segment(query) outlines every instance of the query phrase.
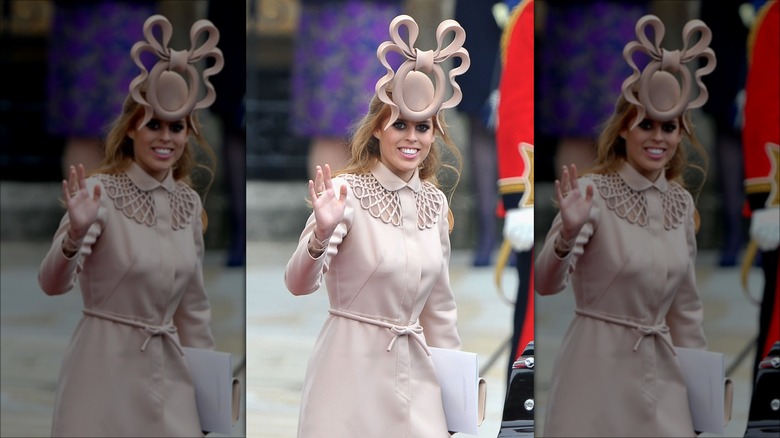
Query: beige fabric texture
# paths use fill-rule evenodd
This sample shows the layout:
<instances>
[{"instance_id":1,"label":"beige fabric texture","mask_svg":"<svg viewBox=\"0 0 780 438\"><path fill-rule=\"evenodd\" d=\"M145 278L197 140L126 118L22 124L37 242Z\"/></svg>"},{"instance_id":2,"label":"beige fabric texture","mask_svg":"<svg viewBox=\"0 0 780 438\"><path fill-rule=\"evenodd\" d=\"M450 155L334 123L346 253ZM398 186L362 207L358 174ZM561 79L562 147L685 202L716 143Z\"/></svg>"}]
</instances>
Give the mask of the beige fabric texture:
<instances>
[{"instance_id":1,"label":"beige fabric texture","mask_svg":"<svg viewBox=\"0 0 780 438\"><path fill-rule=\"evenodd\" d=\"M62 294L72 289L78 279L86 312L76 327L62 363L55 404L52 436L132 436L137 437L202 436L193 389L185 359L180 352L180 346L210 349L215 347L210 327L210 307L204 287L202 272L203 243L200 199L193 190L168 176L161 184L133 163L126 173L118 175L98 175L86 179L89 191L99 184L102 190L98 218L79 245L79 253L67 259L60 248L69 228L68 214L64 215L48 253L40 266L39 281L43 290L51 294Z\"/></svg>"},{"instance_id":2,"label":"beige fabric texture","mask_svg":"<svg viewBox=\"0 0 780 438\"><path fill-rule=\"evenodd\" d=\"M593 205L590 217L577 237L570 252L563 259L556 255L552 246L562 227L560 212L556 216L535 264L535 288L542 295L558 293L571 283L577 309L558 351L554 364L537 362L537 366L554 366L544 427L545 436L694 437L687 395L679 364L670 345L704 349L707 343L702 329L703 309L696 283L694 268L697 248L693 221L694 207L690 194L677 184L666 180L663 174L653 183L625 162L616 175L588 175L580 179L580 189L594 185Z\"/></svg>"},{"instance_id":3,"label":"beige fabric texture","mask_svg":"<svg viewBox=\"0 0 780 438\"><path fill-rule=\"evenodd\" d=\"M407 184L379 162L370 175L346 175L338 177L349 185L345 216L327 243L327 250L316 260L309 255L307 245L315 227L314 214L308 218L297 248L286 266L285 279L288 288L295 294L309 294L326 284L331 310L310 356L303 389L297 437L448 437L437 376L426 346L459 349L461 345L456 326L456 305L450 285L448 268L450 253L447 200L443 193L429 183L422 182L417 172Z\"/></svg>"}]
</instances>

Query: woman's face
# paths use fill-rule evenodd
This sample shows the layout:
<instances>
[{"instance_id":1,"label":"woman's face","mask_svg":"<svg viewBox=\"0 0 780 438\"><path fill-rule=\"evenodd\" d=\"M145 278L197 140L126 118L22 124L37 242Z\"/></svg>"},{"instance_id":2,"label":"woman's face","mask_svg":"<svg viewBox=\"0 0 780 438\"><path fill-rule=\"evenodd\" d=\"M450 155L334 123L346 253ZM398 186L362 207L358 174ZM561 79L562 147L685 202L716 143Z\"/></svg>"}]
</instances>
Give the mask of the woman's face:
<instances>
[{"instance_id":1,"label":"woman's face","mask_svg":"<svg viewBox=\"0 0 780 438\"><path fill-rule=\"evenodd\" d=\"M620 135L626 142L626 153L629 164L651 181L655 181L664 170L666 165L675 154L681 139L681 132L679 120L674 120L666 122L659 122L645 117L637 126L630 130L626 129L620 131Z\"/></svg>"},{"instance_id":2,"label":"woman's face","mask_svg":"<svg viewBox=\"0 0 780 438\"><path fill-rule=\"evenodd\" d=\"M404 181L409 181L418 167L428 155L434 140L434 132L432 118L421 122L409 122L399 119L386 129L378 128L373 135L379 140L380 150L380 161ZM383 127L386 121L379 125Z\"/></svg>"},{"instance_id":3,"label":"woman's face","mask_svg":"<svg viewBox=\"0 0 780 438\"><path fill-rule=\"evenodd\" d=\"M182 119L172 122L167 122L153 117L148 123L139 129L131 129L127 134L133 141L135 162L150 175L159 181L163 180L173 166L182 155L188 139L188 130L186 120Z\"/></svg>"}]
</instances>

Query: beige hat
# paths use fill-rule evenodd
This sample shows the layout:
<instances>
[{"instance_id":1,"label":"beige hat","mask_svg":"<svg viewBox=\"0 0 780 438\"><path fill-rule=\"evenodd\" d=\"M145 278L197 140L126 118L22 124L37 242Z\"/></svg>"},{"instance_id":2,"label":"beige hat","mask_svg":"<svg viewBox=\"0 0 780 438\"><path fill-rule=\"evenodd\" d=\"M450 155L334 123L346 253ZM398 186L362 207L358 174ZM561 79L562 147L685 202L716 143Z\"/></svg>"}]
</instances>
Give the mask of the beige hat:
<instances>
[{"instance_id":1,"label":"beige hat","mask_svg":"<svg viewBox=\"0 0 780 438\"><path fill-rule=\"evenodd\" d=\"M172 25L165 16L153 15L146 20L143 31L146 41L136 42L131 50L131 56L136 64L141 69L141 73L131 81L129 89L133 99L145 108L145 114L138 127L145 125L153 116L170 122L190 117L195 110L210 106L216 98L216 93L208 78L222 70L224 63L222 52L216 46L219 40L219 31L210 21L203 19L193 23L190 32L191 49L187 51L177 51L168 47L172 34ZM149 73L139 57L144 51L153 52L159 59ZM194 64L207 57L213 57L216 63L199 74ZM206 96L199 101L195 101L200 93L201 79L206 89ZM156 25L161 29L162 42L156 39L152 31ZM199 35L207 32L207 39L200 47L196 47Z\"/></svg>"},{"instance_id":2,"label":"beige hat","mask_svg":"<svg viewBox=\"0 0 780 438\"><path fill-rule=\"evenodd\" d=\"M701 107L708 100L708 92L700 77L710 73L715 69L716 61L714 51L708 47L712 38L711 32L704 22L698 19L689 21L684 27L682 33L684 45L682 50L669 51L660 47L665 31L665 27L659 18L653 15L645 15L636 22L636 33L638 41L631 41L624 47L623 56L634 71L622 84L622 92L626 100L638 108L638 116L630 129L634 128L645 116L663 122L675 119L690 109ZM695 70L695 78L699 91L695 99L691 98L692 77L687 64L698 57L707 59L707 64ZM641 74L632 57L636 50L647 54L651 59ZM655 42L651 43L646 34L646 27L653 27ZM697 43L691 44L696 33L701 34ZM686 131L691 132L683 117L683 125Z\"/></svg>"},{"instance_id":3,"label":"beige hat","mask_svg":"<svg viewBox=\"0 0 780 438\"><path fill-rule=\"evenodd\" d=\"M420 29L414 19L407 15L400 15L393 19L389 27L389 31L392 41L385 41L377 48L377 56L387 71L386 75L379 79L374 88L380 100L391 107L391 115L384 129L392 125L399 117L411 122L420 122L439 115L440 110L456 106L462 98L462 93L454 78L466 72L471 64L467 49L462 47L465 40L465 30L454 20L448 19L439 24L436 35L438 45L436 50L423 51L414 47ZM446 60L455 57L461 58L461 65L451 70L448 76L453 88L452 96L445 102L445 84L444 72L440 64ZM389 51L394 51L406 58L397 71L393 71L386 58ZM408 31L408 43L403 40L399 33L400 26L405 26ZM444 47L444 40L449 32L454 33L454 40ZM431 79L431 74L435 79L435 84ZM388 94L392 90L392 97Z\"/></svg>"}]
</instances>

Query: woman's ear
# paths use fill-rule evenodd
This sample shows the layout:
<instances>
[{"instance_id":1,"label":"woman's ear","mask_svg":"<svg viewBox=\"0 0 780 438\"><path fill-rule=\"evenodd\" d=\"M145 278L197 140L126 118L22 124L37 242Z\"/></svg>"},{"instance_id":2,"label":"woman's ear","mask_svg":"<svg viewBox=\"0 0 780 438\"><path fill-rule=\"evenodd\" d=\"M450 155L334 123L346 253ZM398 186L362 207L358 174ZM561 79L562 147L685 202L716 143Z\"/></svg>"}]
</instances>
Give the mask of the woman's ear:
<instances>
[{"instance_id":1,"label":"woman's ear","mask_svg":"<svg viewBox=\"0 0 780 438\"><path fill-rule=\"evenodd\" d=\"M133 128L132 128L128 130L126 134L131 140L134 140L135 138L136 130Z\"/></svg>"}]
</instances>

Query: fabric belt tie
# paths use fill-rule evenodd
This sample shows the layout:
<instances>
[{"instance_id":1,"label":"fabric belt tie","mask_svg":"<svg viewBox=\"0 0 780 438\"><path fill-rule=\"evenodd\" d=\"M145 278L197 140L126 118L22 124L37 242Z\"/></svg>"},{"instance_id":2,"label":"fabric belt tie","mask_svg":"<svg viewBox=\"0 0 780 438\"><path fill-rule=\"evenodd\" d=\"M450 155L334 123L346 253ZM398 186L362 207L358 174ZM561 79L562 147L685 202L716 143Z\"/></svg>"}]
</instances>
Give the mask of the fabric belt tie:
<instances>
[{"instance_id":1,"label":"fabric belt tie","mask_svg":"<svg viewBox=\"0 0 780 438\"><path fill-rule=\"evenodd\" d=\"M144 352L151 338L157 336L162 336L170 340L179 353L183 356L184 352L174 336L177 331L176 327L171 321L162 326L152 325L111 314L90 309L82 309L85 315L91 316L142 329L148 335L141 347L140 351Z\"/></svg>"},{"instance_id":2,"label":"fabric belt tie","mask_svg":"<svg viewBox=\"0 0 780 438\"><path fill-rule=\"evenodd\" d=\"M387 351L391 351L397 339L401 336L408 336L415 340L423 349L429 357L431 353L422 336L423 327L416 323L406 326L395 325L387 322L359 315L339 309L329 309L329 313L333 315L343 317L357 321L389 329L394 336L387 347Z\"/></svg>"},{"instance_id":3,"label":"fabric belt tie","mask_svg":"<svg viewBox=\"0 0 780 438\"><path fill-rule=\"evenodd\" d=\"M657 336L668 346L674 356L676 356L675 348L669 339L665 335L669 334L670 330L668 326L664 323L652 326L643 325L632 321L625 320L595 312L579 309L575 309L575 313L582 316L588 317L602 321L616 324L635 329L640 333L640 335L633 347L633 351L637 351L642 340L648 336Z\"/></svg>"}]
</instances>

